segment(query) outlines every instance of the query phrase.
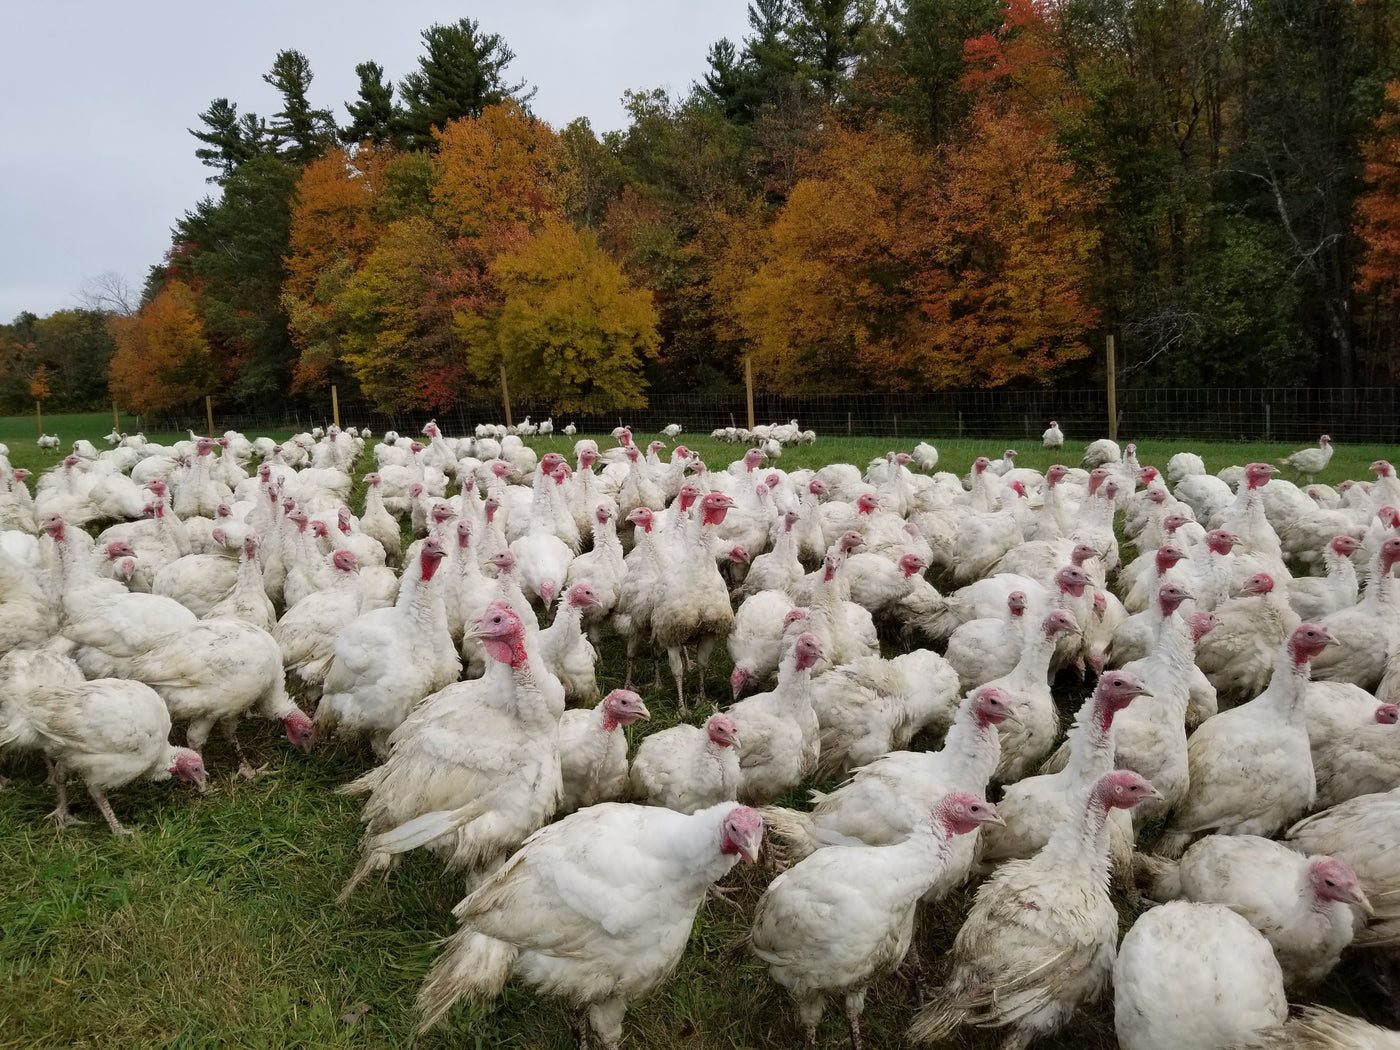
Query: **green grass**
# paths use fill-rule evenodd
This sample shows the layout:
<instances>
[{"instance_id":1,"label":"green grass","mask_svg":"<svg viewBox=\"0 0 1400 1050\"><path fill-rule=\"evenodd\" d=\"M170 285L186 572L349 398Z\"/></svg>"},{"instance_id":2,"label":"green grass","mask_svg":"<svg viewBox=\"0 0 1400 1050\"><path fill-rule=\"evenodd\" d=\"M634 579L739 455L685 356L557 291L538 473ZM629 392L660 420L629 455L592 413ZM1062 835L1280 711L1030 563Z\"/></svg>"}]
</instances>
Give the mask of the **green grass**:
<instances>
[{"instance_id":1,"label":"green grass","mask_svg":"<svg viewBox=\"0 0 1400 1050\"><path fill-rule=\"evenodd\" d=\"M10 787L0 795L0 1049L144 1047L566 1048L574 1046L564 1009L512 984L496 1005L458 1008L443 1029L415 1038L412 1002L445 934L461 887L433 858L412 856L381 885L365 887L343 908L334 902L359 853L358 802L333 792L372 763L367 750L330 746L302 755L268 723L252 721L240 733L255 763L267 763L269 774L253 782L232 781L233 757L216 741L206 751L213 787L202 795L183 785L138 783L113 794L115 811L137 834L128 841L111 836L83 793L76 794L75 813L97 823L60 832L42 819L54 803L35 760L9 763ZM681 967L659 993L629 1010L624 1044L637 1050L800 1047L789 1002L744 947L747 916L773 871L762 865L731 874L739 907L707 901ZM917 1003L907 983L894 975L873 986L865 1014L868 1047L899 1047ZM781 467L814 466L842 458L860 465L897 444L877 439L832 439L784 453ZM1111 996L1041 1047L1112 1050ZM927 955L937 962L961 922L968 897L959 894L925 915L920 931ZM649 689L650 671L643 661L637 675L654 718L628 730L632 741L678 720L663 659L663 687ZM1293 449L1281 446L1192 444L1212 469L1256 459L1276 460ZM14 464L43 468L57 458L38 452L22 420L0 420ZM1358 475L1386 449L1342 446L1323 481ZM963 473L977 454L1000 452L997 442L937 442L945 468ZM111 425L110 417L53 417L52 433L99 442ZM623 662L619 643L607 640L600 680L604 690L620 685ZM683 439L718 469L742 450L686 435ZM822 1047L846 1045L838 1003L833 1003L821 1032ZM709 671L710 696L727 697L728 661L721 649ZM1000 1042L995 1032L968 1032L946 1045L988 1049ZM1340 978L1319 995L1330 1004L1357 1010ZM1057 691L1066 715L1077 706L1084 686L1066 679ZM1142 462L1165 464L1168 446L1141 442ZM1048 467L1053 458L1034 447L1020 456L1024 466ZM572 443L562 437L533 442L539 448L567 449ZM369 1008L353 1025L342 1019L362 1004Z\"/></svg>"}]
</instances>

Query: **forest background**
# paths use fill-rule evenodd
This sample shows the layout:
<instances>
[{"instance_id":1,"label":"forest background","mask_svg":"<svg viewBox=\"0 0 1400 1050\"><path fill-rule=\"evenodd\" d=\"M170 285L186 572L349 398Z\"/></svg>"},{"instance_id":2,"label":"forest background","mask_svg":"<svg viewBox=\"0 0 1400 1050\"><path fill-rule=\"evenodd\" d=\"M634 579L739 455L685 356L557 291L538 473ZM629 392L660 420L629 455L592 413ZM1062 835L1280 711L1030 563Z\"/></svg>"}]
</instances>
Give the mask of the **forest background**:
<instances>
[{"instance_id":1,"label":"forest background","mask_svg":"<svg viewBox=\"0 0 1400 1050\"><path fill-rule=\"evenodd\" d=\"M1394 386L1400 337L1400 2L1364 0L753 0L745 39L711 44L705 78L680 97L658 90L627 94L628 127L599 137L583 118L556 130L531 115L529 85L511 80L509 43L470 18L425 29L418 68L395 84L373 60L358 65L359 94L339 111L312 105L312 69L300 51L282 50L263 79L279 92L283 108L264 118L220 97L193 118L196 155L211 168L211 192L174 226L169 250L138 290L114 280L91 287L85 307L0 325L0 412L119 407L145 415L180 410L216 392L222 404L247 408L338 391L384 411L435 410L509 382L512 395L547 399L559 413L638 408L650 394L740 387L747 357L759 381L789 391L896 391L1089 385L1102 365L1089 349L1116 335L1121 386Z\"/></svg>"}]
</instances>

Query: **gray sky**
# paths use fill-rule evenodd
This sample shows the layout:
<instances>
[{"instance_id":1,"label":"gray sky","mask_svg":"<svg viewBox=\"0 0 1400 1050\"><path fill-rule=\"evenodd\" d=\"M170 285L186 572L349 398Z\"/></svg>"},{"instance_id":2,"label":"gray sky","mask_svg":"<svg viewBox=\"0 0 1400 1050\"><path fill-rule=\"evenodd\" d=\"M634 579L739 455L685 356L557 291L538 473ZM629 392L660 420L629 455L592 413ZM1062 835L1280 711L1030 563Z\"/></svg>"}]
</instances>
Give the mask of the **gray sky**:
<instances>
[{"instance_id":1,"label":"gray sky","mask_svg":"<svg viewBox=\"0 0 1400 1050\"><path fill-rule=\"evenodd\" d=\"M737 43L746 33L747 0L485 0L467 4L426 0L241 0L216 4L187 0L0 0L0 38L7 42L0 68L0 97L6 100L0 120L0 324L28 309L41 316L75 304L86 281L111 270L139 289L148 267L161 261L174 222L212 188L193 152L199 144L187 131L215 97L225 97L266 117L281 107L276 92L260 80L279 50L293 47L308 55L314 75L310 100L345 121L344 102L355 97L357 62L377 60L395 82L417 66L423 28L470 16L486 31L500 34L517 56L506 76L538 87L532 109L556 128L585 115L597 132L625 127L622 91L664 87L683 94L703 74L708 46L725 35Z\"/></svg>"}]
</instances>

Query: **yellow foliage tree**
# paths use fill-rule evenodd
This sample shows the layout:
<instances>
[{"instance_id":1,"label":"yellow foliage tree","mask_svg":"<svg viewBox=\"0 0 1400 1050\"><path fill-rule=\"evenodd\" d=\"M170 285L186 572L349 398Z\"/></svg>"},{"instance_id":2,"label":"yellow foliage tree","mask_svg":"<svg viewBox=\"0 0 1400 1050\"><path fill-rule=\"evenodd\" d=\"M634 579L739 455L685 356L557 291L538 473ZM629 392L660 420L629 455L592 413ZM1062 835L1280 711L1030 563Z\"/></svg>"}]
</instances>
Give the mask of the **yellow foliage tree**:
<instances>
[{"instance_id":1,"label":"yellow foliage tree","mask_svg":"<svg viewBox=\"0 0 1400 1050\"><path fill-rule=\"evenodd\" d=\"M115 344L109 375L110 393L121 406L146 414L190 404L214 390L219 378L200 315L196 293L185 283L171 280L137 315L112 317L110 324Z\"/></svg>"},{"instance_id":2,"label":"yellow foliage tree","mask_svg":"<svg viewBox=\"0 0 1400 1050\"><path fill-rule=\"evenodd\" d=\"M658 353L657 314L649 291L632 288L618 265L602 250L592 232L579 232L562 220L547 221L533 236L494 259L490 269L504 302L492 325L482 326L477 315L459 315L460 330L473 344L468 352L475 372L489 382L502 361L506 366L513 392L548 397L558 412L598 412L646 405L643 363Z\"/></svg>"}]
</instances>

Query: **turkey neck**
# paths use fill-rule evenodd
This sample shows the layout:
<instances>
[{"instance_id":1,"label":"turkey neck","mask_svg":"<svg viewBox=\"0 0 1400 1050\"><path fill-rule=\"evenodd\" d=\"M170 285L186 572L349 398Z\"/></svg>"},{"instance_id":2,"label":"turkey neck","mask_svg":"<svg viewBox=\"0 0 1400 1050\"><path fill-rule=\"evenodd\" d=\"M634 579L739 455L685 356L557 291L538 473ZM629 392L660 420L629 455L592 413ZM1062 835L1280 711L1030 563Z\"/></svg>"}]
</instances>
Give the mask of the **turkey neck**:
<instances>
[{"instance_id":1,"label":"turkey neck","mask_svg":"<svg viewBox=\"0 0 1400 1050\"><path fill-rule=\"evenodd\" d=\"M967 790L982 790L1000 762L1001 749L998 725L982 720L971 700L965 698L946 736L943 746L937 754L946 764L950 781Z\"/></svg>"},{"instance_id":2,"label":"turkey neck","mask_svg":"<svg viewBox=\"0 0 1400 1050\"><path fill-rule=\"evenodd\" d=\"M1088 786L1114 769L1113 723L1116 712L1094 694L1081 707L1069 732L1069 759L1065 768L1066 778L1072 783Z\"/></svg>"},{"instance_id":3,"label":"turkey neck","mask_svg":"<svg viewBox=\"0 0 1400 1050\"><path fill-rule=\"evenodd\" d=\"M1106 894L1108 886L1110 861L1107 811L1104 801L1089 788L1082 809L1069 815L1055 828L1046 844L1031 862L1038 868L1067 875Z\"/></svg>"},{"instance_id":4,"label":"turkey neck","mask_svg":"<svg viewBox=\"0 0 1400 1050\"><path fill-rule=\"evenodd\" d=\"M1026 625L1031 634L1025 640L1020 657L1015 667L1007 677L1018 683L1018 689L1027 686L1043 686L1047 683L1050 660L1055 648L1058 635L1047 635L1042 623L1025 615ZM1059 598L1064 599L1068 596L1062 592Z\"/></svg>"},{"instance_id":5,"label":"turkey neck","mask_svg":"<svg viewBox=\"0 0 1400 1050\"><path fill-rule=\"evenodd\" d=\"M1365 604L1371 611L1380 612L1388 609L1395 604L1393 578L1391 571L1382 571L1382 553L1378 551L1370 561L1367 581L1360 604Z\"/></svg>"},{"instance_id":6,"label":"turkey neck","mask_svg":"<svg viewBox=\"0 0 1400 1050\"><path fill-rule=\"evenodd\" d=\"M871 850L878 849L879 863L862 875L869 879L864 890L890 909L911 907L932 888L942 873L951 850L952 839L933 815L920 821L911 831L908 837L894 844L877 847L863 847Z\"/></svg>"},{"instance_id":7,"label":"turkey neck","mask_svg":"<svg viewBox=\"0 0 1400 1050\"><path fill-rule=\"evenodd\" d=\"M1356 569L1350 558L1341 555L1330 547L1330 543L1323 554L1326 567L1326 578L1328 585L1343 604L1355 604L1358 585Z\"/></svg>"},{"instance_id":8,"label":"turkey neck","mask_svg":"<svg viewBox=\"0 0 1400 1050\"><path fill-rule=\"evenodd\" d=\"M1289 645L1285 643L1275 661L1274 673L1269 685L1261 695L1244 706L1260 708L1271 712L1282 722L1295 729L1306 728L1304 700L1311 677L1311 662L1307 660L1295 664Z\"/></svg>"},{"instance_id":9,"label":"turkey neck","mask_svg":"<svg viewBox=\"0 0 1400 1050\"><path fill-rule=\"evenodd\" d=\"M534 672L537 661L527 647L527 657L519 666L509 668L514 684L515 713L524 726L538 732L552 731L557 733L558 721L551 712L547 701Z\"/></svg>"},{"instance_id":10,"label":"turkey neck","mask_svg":"<svg viewBox=\"0 0 1400 1050\"><path fill-rule=\"evenodd\" d=\"M654 838L656 856L678 862L673 866L667 864L668 881L672 894L688 900L693 897L694 908L698 907L708 887L729 871L739 859L738 854L723 854L720 849L724 820L739 806L731 802L702 809L690 815L677 814Z\"/></svg>"},{"instance_id":11,"label":"turkey neck","mask_svg":"<svg viewBox=\"0 0 1400 1050\"><path fill-rule=\"evenodd\" d=\"M420 566L415 563L404 574L396 607L404 611L412 622L412 631L436 645L437 635L448 633L444 600L440 582L441 565L431 579L426 581L422 579Z\"/></svg>"},{"instance_id":12,"label":"turkey neck","mask_svg":"<svg viewBox=\"0 0 1400 1050\"><path fill-rule=\"evenodd\" d=\"M610 516L605 523L598 522L595 515L593 527L594 549L602 552L609 562L616 567L622 566L624 556L620 541L617 534L615 519Z\"/></svg>"}]
</instances>

